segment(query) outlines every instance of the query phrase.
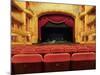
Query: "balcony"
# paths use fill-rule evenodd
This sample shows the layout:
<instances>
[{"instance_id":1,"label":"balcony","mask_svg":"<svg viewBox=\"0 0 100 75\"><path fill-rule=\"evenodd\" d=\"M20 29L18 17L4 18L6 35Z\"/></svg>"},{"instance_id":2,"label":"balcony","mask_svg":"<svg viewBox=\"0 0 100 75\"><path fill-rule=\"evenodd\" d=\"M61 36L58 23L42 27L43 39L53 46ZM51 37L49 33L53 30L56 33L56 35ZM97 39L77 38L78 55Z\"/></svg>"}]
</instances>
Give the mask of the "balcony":
<instances>
[{"instance_id":1,"label":"balcony","mask_svg":"<svg viewBox=\"0 0 100 75\"><path fill-rule=\"evenodd\" d=\"M80 14L80 18L91 12L94 7L95 6L85 6L85 11L81 13Z\"/></svg>"},{"instance_id":2,"label":"balcony","mask_svg":"<svg viewBox=\"0 0 100 75\"><path fill-rule=\"evenodd\" d=\"M11 15L14 20L22 24L24 23L24 20L21 14L22 13L16 12L11 12Z\"/></svg>"},{"instance_id":3,"label":"balcony","mask_svg":"<svg viewBox=\"0 0 100 75\"><path fill-rule=\"evenodd\" d=\"M95 15L90 15L87 19L87 23L85 24L89 25L93 23L94 21L95 23L96 17Z\"/></svg>"},{"instance_id":4,"label":"balcony","mask_svg":"<svg viewBox=\"0 0 100 75\"><path fill-rule=\"evenodd\" d=\"M14 6L21 11L22 11L29 15L29 16L33 16L33 13L28 9L26 9L26 3L24 2L19 2L16 0L12 0L12 5Z\"/></svg>"}]
</instances>

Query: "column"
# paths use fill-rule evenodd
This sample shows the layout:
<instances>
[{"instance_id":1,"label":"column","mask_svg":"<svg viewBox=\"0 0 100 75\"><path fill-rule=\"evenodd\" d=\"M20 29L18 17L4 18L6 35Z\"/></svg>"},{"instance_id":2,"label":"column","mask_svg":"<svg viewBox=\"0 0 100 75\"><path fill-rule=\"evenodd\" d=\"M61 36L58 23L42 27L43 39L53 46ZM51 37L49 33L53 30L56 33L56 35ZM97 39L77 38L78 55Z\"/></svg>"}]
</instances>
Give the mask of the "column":
<instances>
[{"instance_id":1,"label":"column","mask_svg":"<svg viewBox=\"0 0 100 75\"><path fill-rule=\"evenodd\" d=\"M86 13L85 17L85 42L84 40L85 43L89 41L86 39L87 36L88 38L88 28L87 24L88 20L88 15Z\"/></svg>"},{"instance_id":2,"label":"column","mask_svg":"<svg viewBox=\"0 0 100 75\"><path fill-rule=\"evenodd\" d=\"M32 43L38 43L38 17L35 13L32 19L31 27L32 31L31 34L32 32Z\"/></svg>"},{"instance_id":3,"label":"column","mask_svg":"<svg viewBox=\"0 0 100 75\"><path fill-rule=\"evenodd\" d=\"M75 41L76 43L80 42L79 35L79 26L80 26L78 14L75 19L75 32L74 30L75 34Z\"/></svg>"}]
</instances>

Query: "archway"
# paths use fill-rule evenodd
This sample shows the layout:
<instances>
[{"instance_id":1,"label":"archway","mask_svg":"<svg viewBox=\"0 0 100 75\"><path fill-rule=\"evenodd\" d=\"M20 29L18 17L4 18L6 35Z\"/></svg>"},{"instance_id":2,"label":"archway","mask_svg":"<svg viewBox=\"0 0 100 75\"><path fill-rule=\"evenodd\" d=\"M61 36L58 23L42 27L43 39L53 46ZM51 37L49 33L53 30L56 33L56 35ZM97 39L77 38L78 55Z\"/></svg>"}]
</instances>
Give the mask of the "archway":
<instances>
[{"instance_id":1,"label":"archway","mask_svg":"<svg viewBox=\"0 0 100 75\"><path fill-rule=\"evenodd\" d=\"M53 43L73 43L74 41L74 18L69 15L64 14L60 14L56 13L57 14L47 14L43 15L40 17L39 18L39 22L38 20L39 26L39 34L40 42Z\"/></svg>"}]
</instances>

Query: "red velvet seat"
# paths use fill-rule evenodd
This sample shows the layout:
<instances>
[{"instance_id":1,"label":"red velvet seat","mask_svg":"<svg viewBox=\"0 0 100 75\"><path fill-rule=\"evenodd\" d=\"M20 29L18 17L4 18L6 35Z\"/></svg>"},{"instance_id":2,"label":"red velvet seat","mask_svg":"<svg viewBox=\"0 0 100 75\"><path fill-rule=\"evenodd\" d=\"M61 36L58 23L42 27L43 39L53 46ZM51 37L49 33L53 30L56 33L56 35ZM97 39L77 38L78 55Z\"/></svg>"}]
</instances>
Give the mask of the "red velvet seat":
<instances>
[{"instance_id":1,"label":"red velvet seat","mask_svg":"<svg viewBox=\"0 0 100 75\"><path fill-rule=\"evenodd\" d=\"M77 52L89 52L89 48L85 45L80 45L75 48L77 48Z\"/></svg>"},{"instance_id":2,"label":"red velvet seat","mask_svg":"<svg viewBox=\"0 0 100 75\"><path fill-rule=\"evenodd\" d=\"M89 48L89 52L96 52L96 45L91 45L93 46L88 46Z\"/></svg>"},{"instance_id":3,"label":"red velvet seat","mask_svg":"<svg viewBox=\"0 0 100 75\"><path fill-rule=\"evenodd\" d=\"M51 53L62 53L60 52L64 53L64 48L52 48L51 51Z\"/></svg>"},{"instance_id":4,"label":"red velvet seat","mask_svg":"<svg viewBox=\"0 0 100 75\"><path fill-rule=\"evenodd\" d=\"M44 70L45 72L49 72L60 71L65 71L69 70L70 64L69 60L70 62L70 54L66 53L58 53L56 54L46 54L44 57L44 68L45 66Z\"/></svg>"},{"instance_id":5,"label":"red velvet seat","mask_svg":"<svg viewBox=\"0 0 100 75\"><path fill-rule=\"evenodd\" d=\"M20 48L12 48L11 51L12 56L18 54L20 54L22 49Z\"/></svg>"},{"instance_id":6,"label":"red velvet seat","mask_svg":"<svg viewBox=\"0 0 100 75\"><path fill-rule=\"evenodd\" d=\"M26 46L24 45L19 44L15 45L12 45L11 49L22 49Z\"/></svg>"},{"instance_id":7,"label":"red velvet seat","mask_svg":"<svg viewBox=\"0 0 100 75\"><path fill-rule=\"evenodd\" d=\"M65 52L69 52L69 53L73 52L77 52L77 47L73 45L74 46L71 45L69 46L67 46L64 51Z\"/></svg>"},{"instance_id":8,"label":"red velvet seat","mask_svg":"<svg viewBox=\"0 0 100 75\"><path fill-rule=\"evenodd\" d=\"M74 53L71 58L71 66L72 70L82 70L91 69L95 69L95 66L96 54L92 52L88 52L90 53Z\"/></svg>"},{"instance_id":9,"label":"red velvet seat","mask_svg":"<svg viewBox=\"0 0 100 75\"><path fill-rule=\"evenodd\" d=\"M79 52L95 52L96 50L96 46L94 45L81 45L77 46L78 53Z\"/></svg>"},{"instance_id":10,"label":"red velvet seat","mask_svg":"<svg viewBox=\"0 0 100 75\"><path fill-rule=\"evenodd\" d=\"M24 45L12 45L11 50L11 52L12 56L18 54L20 54L24 47Z\"/></svg>"},{"instance_id":11,"label":"red velvet seat","mask_svg":"<svg viewBox=\"0 0 100 75\"><path fill-rule=\"evenodd\" d=\"M48 48L46 48L42 47L44 48L41 47L39 48L37 48L35 49L36 53L44 54L45 53L50 53L50 49Z\"/></svg>"},{"instance_id":12,"label":"red velvet seat","mask_svg":"<svg viewBox=\"0 0 100 75\"><path fill-rule=\"evenodd\" d=\"M30 47L26 47L24 48L23 49L23 50L19 51L23 54L32 54L36 53L36 50L34 48Z\"/></svg>"},{"instance_id":13,"label":"red velvet seat","mask_svg":"<svg viewBox=\"0 0 100 75\"><path fill-rule=\"evenodd\" d=\"M20 74L29 73L33 73L42 72L42 64L43 66L42 61L43 60L41 55L39 54L19 54L12 57L12 73L15 74Z\"/></svg>"}]
</instances>

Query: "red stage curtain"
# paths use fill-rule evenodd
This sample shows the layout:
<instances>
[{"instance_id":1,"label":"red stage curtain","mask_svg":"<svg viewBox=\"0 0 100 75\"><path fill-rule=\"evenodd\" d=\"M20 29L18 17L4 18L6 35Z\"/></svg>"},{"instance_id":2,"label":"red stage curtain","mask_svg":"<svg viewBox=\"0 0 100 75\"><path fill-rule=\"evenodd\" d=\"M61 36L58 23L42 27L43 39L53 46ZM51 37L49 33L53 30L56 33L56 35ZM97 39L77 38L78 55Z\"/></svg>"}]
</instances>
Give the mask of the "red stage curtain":
<instances>
[{"instance_id":1,"label":"red stage curtain","mask_svg":"<svg viewBox=\"0 0 100 75\"><path fill-rule=\"evenodd\" d=\"M74 27L74 20L71 16L62 14L46 14L48 15L44 15L40 17L38 22L39 26L39 33L41 36L41 27L42 27L48 23L48 22L57 23L65 23L67 25L71 27Z\"/></svg>"},{"instance_id":2,"label":"red stage curtain","mask_svg":"<svg viewBox=\"0 0 100 75\"><path fill-rule=\"evenodd\" d=\"M52 14L50 15L45 15L39 18L39 26L40 28L46 24L49 22L47 21L54 23L63 23L63 22L67 25L71 27L73 27L74 23L74 19L72 17L64 15L58 14Z\"/></svg>"},{"instance_id":3,"label":"red stage curtain","mask_svg":"<svg viewBox=\"0 0 100 75\"><path fill-rule=\"evenodd\" d=\"M47 22L48 24L48 18L46 16L42 16L44 17L39 18L39 23L38 21L39 24L40 29L43 25L44 26Z\"/></svg>"}]
</instances>

